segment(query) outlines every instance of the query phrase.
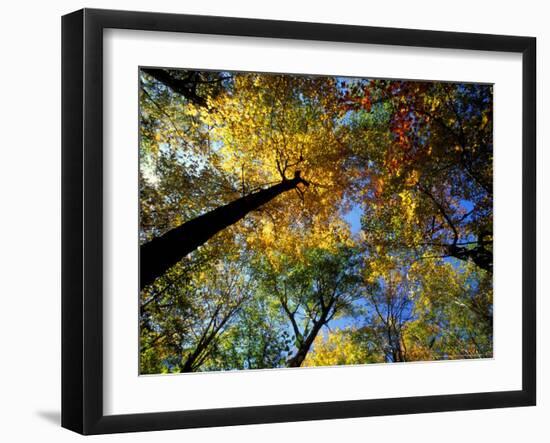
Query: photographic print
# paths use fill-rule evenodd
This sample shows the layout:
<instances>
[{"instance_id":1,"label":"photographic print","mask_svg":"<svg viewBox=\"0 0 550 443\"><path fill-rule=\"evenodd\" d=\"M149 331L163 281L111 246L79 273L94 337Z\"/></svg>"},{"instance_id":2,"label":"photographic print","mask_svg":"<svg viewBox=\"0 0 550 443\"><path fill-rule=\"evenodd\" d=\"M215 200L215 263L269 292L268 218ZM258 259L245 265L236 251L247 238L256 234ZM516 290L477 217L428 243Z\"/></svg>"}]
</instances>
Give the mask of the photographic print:
<instances>
[{"instance_id":1,"label":"photographic print","mask_svg":"<svg viewBox=\"0 0 550 443\"><path fill-rule=\"evenodd\" d=\"M144 67L139 69L139 204L140 292L139 297L140 375L152 374L397 363L423 361L492 358L493 349L493 86L488 84L310 75Z\"/></svg>"}]
</instances>

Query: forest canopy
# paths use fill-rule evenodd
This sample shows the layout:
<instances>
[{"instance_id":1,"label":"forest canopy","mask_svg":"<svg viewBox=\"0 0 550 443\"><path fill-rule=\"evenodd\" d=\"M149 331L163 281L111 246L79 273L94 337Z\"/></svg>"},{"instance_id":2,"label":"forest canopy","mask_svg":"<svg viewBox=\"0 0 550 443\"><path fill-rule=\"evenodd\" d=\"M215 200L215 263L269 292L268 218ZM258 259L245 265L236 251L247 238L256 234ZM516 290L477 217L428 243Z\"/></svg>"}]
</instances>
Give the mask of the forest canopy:
<instances>
[{"instance_id":1,"label":"forest canopy","mask_svg":"<svg viewBox=\"0 0 550 443\"><path fill-rule=\"evenodd\" d=\"M342 77L145 68L139 70L140 250L140 373L147 374L483 358L492 357L493 327L493 194L493 87L486 84L390 80Z\"/></svg>"}]
</instances>

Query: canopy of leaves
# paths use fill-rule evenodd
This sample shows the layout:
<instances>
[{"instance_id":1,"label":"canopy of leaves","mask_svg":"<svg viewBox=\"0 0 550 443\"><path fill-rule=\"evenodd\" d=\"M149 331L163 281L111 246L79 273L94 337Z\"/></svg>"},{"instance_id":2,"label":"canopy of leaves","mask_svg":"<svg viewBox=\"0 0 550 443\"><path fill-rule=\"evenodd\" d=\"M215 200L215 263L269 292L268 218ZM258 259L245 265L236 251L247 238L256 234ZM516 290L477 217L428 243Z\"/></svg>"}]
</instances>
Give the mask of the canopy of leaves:
<instances>
[{"instance_id":1,"label":"canopy of leaves","mask_svg":"<svg viewBox=\"0 0 550 443\"><path fill-rule=\"evenodd\" d=\"M492 85L362 79L299 75L221 72L147 68L140 71L140 223L139 238L141 246L194 219L231 203L238 206L245 198L298 177L304 179L274 193L269 199L208 239L140 292L140 371L144 374L201 371L338 365L492 357L493 302L492 289L492 151Z\"/></svg>"}]
</instances>

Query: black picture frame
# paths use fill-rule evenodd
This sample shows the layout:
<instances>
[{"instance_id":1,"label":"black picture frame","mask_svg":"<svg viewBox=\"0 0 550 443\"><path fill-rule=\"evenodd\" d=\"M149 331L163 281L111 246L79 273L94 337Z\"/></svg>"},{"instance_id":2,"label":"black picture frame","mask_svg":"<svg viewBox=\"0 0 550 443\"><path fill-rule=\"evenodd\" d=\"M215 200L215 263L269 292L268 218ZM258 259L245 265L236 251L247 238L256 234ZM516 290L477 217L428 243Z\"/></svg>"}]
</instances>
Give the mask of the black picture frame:
<instances>
[{"instance_id":1,"label":"black picture frame","mask_svg":"<svg viewBox=\"0 0 550 443\"><path fill-rule=\"evenodd\" d=\"M64 16L62 20L62 426L83 434L95 434L310 420L524 406L536 404L536 163L536 38L524 37L445 32L251 19L89 9L83 9ZM104 415L103 410L102 274L103 258L103 166L102 129L103 30L108 28L293 39L435 48L510 52L522 54L522 154L523 158L522 171L522 241L522 390L494 392L296 404L282 404L262 406L121 415Z\"/></svg>"}]
</instances>

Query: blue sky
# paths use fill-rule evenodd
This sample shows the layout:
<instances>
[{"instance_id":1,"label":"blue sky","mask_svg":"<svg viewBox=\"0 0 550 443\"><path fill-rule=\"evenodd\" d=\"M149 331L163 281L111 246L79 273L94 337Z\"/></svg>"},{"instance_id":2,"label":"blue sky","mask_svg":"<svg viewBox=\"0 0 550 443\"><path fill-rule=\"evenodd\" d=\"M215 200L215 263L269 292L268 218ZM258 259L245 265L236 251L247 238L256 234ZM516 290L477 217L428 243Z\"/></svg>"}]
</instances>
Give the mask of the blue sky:
<instances>
[{"instance_id":1,"label":"blue sky","mask_svg":"<svg viewBox=\"0 0 550 443\"><path fill-rule=\"evenodd\" d=\"M363 212L362 208L358 204L354 204L349 212L343 214L344 219L350 226L351 231L354 235L361 231L361 219Z\"/></svg>"}]
</instances>

